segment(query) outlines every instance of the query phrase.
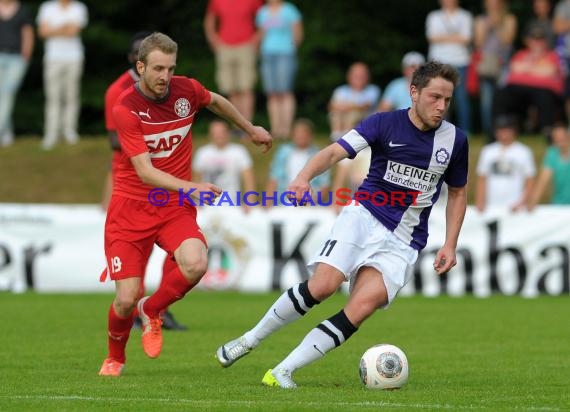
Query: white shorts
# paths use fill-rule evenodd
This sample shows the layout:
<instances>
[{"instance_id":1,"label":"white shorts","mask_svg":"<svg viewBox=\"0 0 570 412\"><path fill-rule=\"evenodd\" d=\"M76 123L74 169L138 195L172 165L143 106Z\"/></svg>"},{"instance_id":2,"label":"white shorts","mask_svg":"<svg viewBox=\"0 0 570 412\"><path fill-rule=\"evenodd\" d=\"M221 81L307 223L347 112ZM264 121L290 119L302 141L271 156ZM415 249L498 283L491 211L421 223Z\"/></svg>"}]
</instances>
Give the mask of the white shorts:
<instances>
[{"instance_id":1,"label":"white shorts","mask_svg":"<svg viewBox=\"0 0 570 412\"><path fill-rule=\"evenodd\" d=\"M335 222L328 237L323 246L311 260L308 264L309 271L313 273L318 263L325 263L339 270L350 283L351 289L360 268L364 266L373 268L382 273L384 283L388 293L388 303L382 307L386 309L396 296L400 289L404 287L413 275L413 268L418 256L418 251L403 242L384 226L363 206L352 204L344 207Z\"/></svg>"}]
</instances>

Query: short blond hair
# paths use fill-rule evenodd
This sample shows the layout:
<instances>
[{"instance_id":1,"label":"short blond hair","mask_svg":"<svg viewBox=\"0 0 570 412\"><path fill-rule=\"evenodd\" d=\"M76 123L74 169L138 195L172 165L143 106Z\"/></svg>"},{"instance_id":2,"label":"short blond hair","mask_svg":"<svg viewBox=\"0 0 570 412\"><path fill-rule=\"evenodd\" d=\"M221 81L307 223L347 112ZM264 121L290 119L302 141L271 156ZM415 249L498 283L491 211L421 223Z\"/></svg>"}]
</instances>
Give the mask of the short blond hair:
<instances>
[{"instance_id":1,"label":"short blond hair","mask_svg":"<svg viewBox=\"0 0 570 412\"><path fill-rule=\"evenodd\" d=\"M155 50L159 50L166 54L176 54L178 49L177 43L165 34L159 32L155 32L143 39L140 45L137 59L142 62L146 64L148 55Z\"/></svg>"}]
</instances>

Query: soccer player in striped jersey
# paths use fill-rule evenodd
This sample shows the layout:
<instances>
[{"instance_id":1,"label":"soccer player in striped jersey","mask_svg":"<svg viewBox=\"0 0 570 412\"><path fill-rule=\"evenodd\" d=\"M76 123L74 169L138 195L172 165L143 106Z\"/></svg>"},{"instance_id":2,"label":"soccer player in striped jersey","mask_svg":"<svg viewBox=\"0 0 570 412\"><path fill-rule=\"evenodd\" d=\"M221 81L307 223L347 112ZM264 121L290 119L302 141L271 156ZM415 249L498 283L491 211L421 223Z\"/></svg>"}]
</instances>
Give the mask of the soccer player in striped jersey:
<instances>
[{"instance_id":1,"label":"soccer player in striped jersey","mask_svg":"<svg viewBox=\"0 0 570 412\"><path fill-rule=\"evenodd\" d=\"M435 62L429 62L416 69L410 87L412 106L408 109L371 115L337 141L322 150L306 164L289 187L299 204L310 190L310 180L345 158L354 158L358 152L369 146L372 152L369 173L353 197L358 200L343 208L323 246L308 264L313 275L309 280L294 286L281 295L258 323L243 335L221 346L216 353L219 363L226 368L247 354L269 335L304 315L313 307L336 292L343 282L350 281L350 295L343 309L317 325L287 357L264 375L262 381L265 385L291 389L297 386L292 377L296 370L322 357L329 351L341 345L379 308L387 308L411 277L418 254L427 244L429 214L440 193L443 181L448 184L448 199L446 209L446 235L444 244L435 256L434 269L440 275L456 265L456 247L466 208L466 190L468 163L468 141L465 133L444 119L458 80L458 73L451 66Z\"/></svg>"}]
</instances>

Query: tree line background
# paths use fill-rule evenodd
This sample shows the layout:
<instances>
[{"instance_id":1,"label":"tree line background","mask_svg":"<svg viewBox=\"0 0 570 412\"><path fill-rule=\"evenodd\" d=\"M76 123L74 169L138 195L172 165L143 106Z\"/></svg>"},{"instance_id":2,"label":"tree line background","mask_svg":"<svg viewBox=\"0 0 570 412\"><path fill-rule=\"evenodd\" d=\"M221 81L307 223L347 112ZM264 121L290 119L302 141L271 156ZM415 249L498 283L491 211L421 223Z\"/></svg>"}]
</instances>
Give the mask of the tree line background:
<instances>
[{"instance_id":1,"label":"tree line background","mask_svg":"<svg viewBox=\"0 0 570 412\"><path fill-rule=\"evenodd\" d=\"M370 66L372 81L383 89L391 79L401 74L401 58L404 53L413 49L427 54L427 42L425 38L425 18L430 11L439 7L438 0L331 0L327 2L291 0L299 8L303 16L305 38L299 50L299 68L295 90L298 101L298 115L312 119L323 132L327 130L326 119L326 106L334 87L345 82L345 71L353 61L364 61ZM177 73L198 79L208 88L216 92L213 55L206 42L202 23L208 0L130 0L108 1L83 0L89 10L89 24L82 34L86 56L82 85L80 134L104 134L103 107L104 93L108 85L128 67L126 56L132 34L141 30L161 31L171 36L179 45ZM15 126L18 134L42 134L44 102L42 74L43 43L36 35L36 45L32 61L17 100L15 112ZM519 19L519 46L524 25L531 15L531 1L512 1L510 7ZM256 121L267 126L264 96L258 81L257 94ZM482 11L483 0L462 0L461 6L476 15ZM30 8L35 21L41 0L23 1ZM205 131L205 122L197 122L198 130ZM210 116L205 112L202 117Z\"/></svg>"}]
</instances>

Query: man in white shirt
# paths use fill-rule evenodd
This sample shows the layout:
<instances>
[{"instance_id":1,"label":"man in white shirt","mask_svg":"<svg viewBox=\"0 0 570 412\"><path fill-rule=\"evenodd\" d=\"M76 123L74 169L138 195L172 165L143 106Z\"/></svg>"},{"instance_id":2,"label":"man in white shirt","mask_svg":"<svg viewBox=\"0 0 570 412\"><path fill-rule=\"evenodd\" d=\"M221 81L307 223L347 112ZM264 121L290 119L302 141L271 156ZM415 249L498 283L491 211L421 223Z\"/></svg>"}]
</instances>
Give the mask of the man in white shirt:
<instances>
[{"instance_id":1,"label":"man in white shirt","mask_svg":"<svg viewBox=\"0 0 570 412\"><path fill-rule=\"evenodd\" d=\"M46 96L45 119L45 127L42 145L44 149L49 150L56 144L61 132L69 145L78 142L78 121L80 110L80 84L83 70L84 52L80 34L88 22L88 10L84 4L75 0L51 0L41 4L37 18L39 36L45 40L43 69L44 87Z\"/></svg>"},{"instance_id":2,"label":"man in white shirt","mask_svg":"<svg viewBox=\"0 0 570 412\"><path fill-rule=\"evenodd\" d=\"M534 159L531 149L523 143L517 141L517 119L511 115L498 116L495 122L495 133L497 141L487 145L481 151L477 167L476 204L477 209L482 212L492 208L508 208L514 212L526 206L533 185L536 172Z\"/></svg>"},{"instance_id":3,"label":"man in white shirt","mask_svg":"<svg viewBox=\"0 0 570 412\"><path fill-rule=\"evenodd\" d=\"M210 143L198 149L195 154L193 161L193 180L197 182L210 182L221 188L230 197L232 205L237 205L240 197L243 201L244 193L254 190L255 186L251 157L243 145L230 142L230 129L226 122L219 120L210 122L209 131ZM245 212L250 209L241 201ZM242 191L241 195L237 192Z\"/></svg>"},{"instance_id":4,"label":"man in white shirt","mask_svg":"<svg viewBox=\"0 0 570 412\"><path fill-rule=\"evenodd\" d=\"M426 20L426 35L429 45L428 60L434 60L451 65L457 69L460 75L460 81L455 89L452 103L455 107L456 124L468 134L471 127L471 118L469 96L466 89L466 73L471 58L469 49L473 38L473 15L468 11L459 7L459 0L440 0L441 9L435 10L429 13Z\"/></svg>"}]
</instances>

